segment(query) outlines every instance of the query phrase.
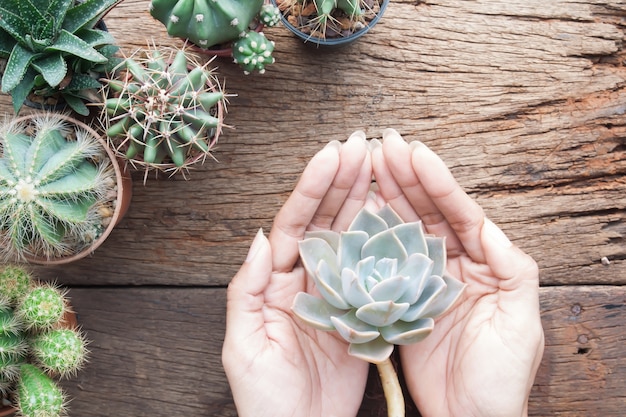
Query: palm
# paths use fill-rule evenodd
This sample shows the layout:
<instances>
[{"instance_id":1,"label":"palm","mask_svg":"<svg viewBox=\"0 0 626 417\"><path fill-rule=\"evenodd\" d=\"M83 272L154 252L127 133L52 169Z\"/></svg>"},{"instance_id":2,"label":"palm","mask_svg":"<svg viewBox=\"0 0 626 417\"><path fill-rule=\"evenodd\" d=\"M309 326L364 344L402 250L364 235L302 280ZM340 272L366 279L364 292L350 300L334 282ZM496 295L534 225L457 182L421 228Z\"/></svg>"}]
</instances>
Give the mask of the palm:
<instances>
[{"instance_id":1,"label":"palm","mask_svg":"<svg viewBox=\"0 0 626 417\"><path fill-rule=\"evenodd\" d=\"M407 384L416 404L424 416L491 415L495 416L520 415L523 411L529 388L528 384L536 369L537 343L535 322L518 318L530 318L536 316L536 310L526 302L514 302L513 297L522 300L537 296L529 286L527 291L522 289L510 295L492 285L498 282L493 273L486 265L476 264L465 255L450 260L448 267L450 273L461 278L468 286L463 300L453 311L437 322L434 332L423 342L402 348L403 365L406 370ZM490 410L489 415L483 410Z\"/></svg>"}]
</instances>

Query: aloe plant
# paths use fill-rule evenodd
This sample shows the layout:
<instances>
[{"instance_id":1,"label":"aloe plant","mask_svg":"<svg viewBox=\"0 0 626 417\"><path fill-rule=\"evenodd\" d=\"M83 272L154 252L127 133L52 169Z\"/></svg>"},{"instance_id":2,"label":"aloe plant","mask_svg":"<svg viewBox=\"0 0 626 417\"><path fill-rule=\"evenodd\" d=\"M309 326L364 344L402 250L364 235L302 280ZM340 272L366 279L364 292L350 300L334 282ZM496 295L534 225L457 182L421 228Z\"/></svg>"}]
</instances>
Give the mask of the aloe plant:
<instances>
[{"instance_id":1,"label":"aloe plant","mask_svg":"<svg viewBox=\"0 0 626 417\"><path fill-rule=\"evenodd\" d=\"M22 260L34 258L50 259L78 253L94 242L102 233L110 217L104 209L111 199L110 193L117 187L115 172L103 146L95 132L78 127L59 114L42 114L31 117L13 120L0 127L0 147L3 151L0 157L0 258L7 260Z\"/></svg>"},{"instance_id":2,"label":"aloe plant","mask_svg":"<svg viewBox=\"0 0 626 417\"><path fill-rule=\"evenodd\" d=\"M22 417L57 417L65 414L67 399L52 375L61 378L74 375L84 365L88 352L86 346L87 342L83 333L63 322L68 311L68 302L64 291L53 285L38 282L22 267L8 264L0 274L0 394L11 401ZM7 288L22 288L25 276L28 281L27 287L14 300L4 295Z\"/></svg>"},{"instance_id":3,"label":"aloe plant","mask_svg":"<svg viewBox=\"0 0 626 417\"><path fill-rule=\"evenodd\" d=\"M154 47L147 51L139 51L124 61L118 78L105 80L107 97L102 115L106 128L106 133L115 150L135 166L140 165L150 169L165 170L175 173L197 162L202 162L209 156L221 133L225 108L225 95L209 64L200 64L194 57L183 50L170 50Z\"/></svg>"},{"instance_id":4,"label":"aloe plant","mask_svg":"<svg viewBox=\"0 0 626 417\"><path fill-rule=\"evenodd\" d=\"M299 244L301 259L308 274L314 281L321 298L302 292L296 295L292 308L295 315L316 329L336 332L349 343L348 354L378 365L381 372L389 369L389 358L395 346L420 342L431 333L435 325L434 319L450 309L463 292L466 285L446 273L446 251L444 238L425 235L421 222L405 223L388 205L376 213L361 209L346 232L322 231L308 232Z\"/></svg>"},{"instance_id":5,"label":"aloe plant","mask_svg":"<svg viewBox=\"0 0 626 417\"><path fill-rule=\"evenodd\" d=\"M28 94L33 92L47 96L59 93L69 106L79 114L88 115L88 110L83 101L96 99L95 92L102 86L98 81L101 73L108 70L117 63L114 57L117 50L114 39L110 33L95 27L101 17L121 0L3 0L0 4L0 58L7 59L1 85L2 92L11 94L14 110L17 115Z\"/></svg>"},{"instance_id":6,"label":"aloe plant","mask_svg":"<svg viewBox=\"0 0 626 417\"><path fill-rule=\"evenodd\" d=\"M274 48L274 43L268 40L262 32L252 35L251 27L255 19L266 26L276 25L279 21L279 11L272 5L264 5L264 0L151 0L150 11L152 16L165 26L169 35L186 39L203 49L208 49L216 45L238 43L233 49L233 59L243 67L247 74L256 69L262 74L265 70L265 66L273 63L274 59L271 55ZM251 54L263 57L257 60ZM254 59L255 65L250 64ZM237 41L241 38L247 40ZM234 52L241 49L238 54Z\"/></svg>"}]
</instances>

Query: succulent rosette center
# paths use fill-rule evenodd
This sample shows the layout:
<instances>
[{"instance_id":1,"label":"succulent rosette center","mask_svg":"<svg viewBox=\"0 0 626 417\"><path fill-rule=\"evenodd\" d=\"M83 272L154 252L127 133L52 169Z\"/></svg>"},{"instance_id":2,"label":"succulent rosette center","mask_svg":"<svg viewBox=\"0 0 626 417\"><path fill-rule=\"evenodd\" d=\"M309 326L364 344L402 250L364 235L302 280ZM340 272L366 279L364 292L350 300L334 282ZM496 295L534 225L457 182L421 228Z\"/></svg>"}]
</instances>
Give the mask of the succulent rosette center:
<instances>
[{"instance_id":1,"label":"succulent rosette center","mask_svg":"<svg viewBox=\"0 0 626 417\"><path fill-rule=\"evenodd\" d=\"M296 295L292 308L294 314L308 324L320 330L336 331L348 342L350 354L373 363L381 363L391 355L394 345L404 345L419 342L429 335L434 327L434 319L450 309L463 292L466 285L445 273L446 258L445 239L425 234L421 222L405 223L388 205L375 214L363 208L345 232L323 231L308 232L299 244L301 258L306 271L314 281L321 298L302 292Z\"/></svg>"}]
</instances>

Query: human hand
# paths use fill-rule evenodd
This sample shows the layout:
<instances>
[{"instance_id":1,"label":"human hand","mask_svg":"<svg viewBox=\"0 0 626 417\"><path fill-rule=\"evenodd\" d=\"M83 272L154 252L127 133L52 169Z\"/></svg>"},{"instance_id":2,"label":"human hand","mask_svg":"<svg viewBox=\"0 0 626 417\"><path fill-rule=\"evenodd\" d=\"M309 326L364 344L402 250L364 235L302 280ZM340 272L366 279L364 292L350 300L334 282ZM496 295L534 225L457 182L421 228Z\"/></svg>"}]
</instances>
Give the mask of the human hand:
<instances>
[{"instance_id":1,"label":"human hand","mask_svg":"<svg viewBox=\"0 0 626 417\"><path fill-rule=\"evenodd\" d=\"M455 308L436 322L433 332L423 342L401 347L401 361L410 394L424 417L469 416L527 416L527 401L543 351L544 342L538 300L538 268L533 259L511 243L501 230L486 218L481 207L463 191L441 159L420 142L406 143L396 131L385 130L382 146L372 146L372 164L379 191L380 204L388 203L406 222L421 220L427 232L439 236L445 236L448 254L447 271L468 285L465 292Z\"/></svg>"},{"instance_id":2,"label":"human hand","mask_svg":"<svg viewBox=\"0 0 626 417\"><path fill-rule=\"evenodd\" d=\"M304 417L355 417L361 403L368 373L368 363L348 355L347 343L334 333L317 331L296 319L291 312L291 305L296 293L303 291L314 293L314 286L299 263L298 241L303 240L305 230L345 230L358 211L364 206L371 182L371 162L364 134L358 131L344 144L332 142L312 158L291 195L277 215L267 240L260 230L252 244L246 260L228 287L226 332L222 355L223 364L229 381L239 416Z\"/></svg>"}]
</instances>

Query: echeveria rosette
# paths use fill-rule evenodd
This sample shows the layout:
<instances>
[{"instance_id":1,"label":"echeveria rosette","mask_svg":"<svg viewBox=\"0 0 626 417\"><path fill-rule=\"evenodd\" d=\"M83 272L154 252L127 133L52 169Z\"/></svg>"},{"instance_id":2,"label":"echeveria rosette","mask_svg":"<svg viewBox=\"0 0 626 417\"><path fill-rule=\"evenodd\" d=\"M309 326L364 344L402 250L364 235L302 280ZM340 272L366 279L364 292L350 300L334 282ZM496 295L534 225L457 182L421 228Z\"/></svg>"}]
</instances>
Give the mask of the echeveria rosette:
<instances>
[{"instance_id":1,"label":"echeveria rosette","mask_svg":"<svg viewBox=\"0 0 626 417\"><path fill-rule=\"evenodd\" d=\"M430 334L434 327L434 319L450 309L463 292L465 284L445 273L446 258L445 239L424 234L421 222L405 223L388 205L376 213L362 209L346 232L322 231L307 232L304 239L299 243L301 259L308 274L314 281L321 298L302 292L296 295L292 308L295 315L314 328L327 331L336 330L349 344L349 353L353 356L378 364L388 359L395 345L413 344L422 340Z\"/></svg>"}]
</instances>

